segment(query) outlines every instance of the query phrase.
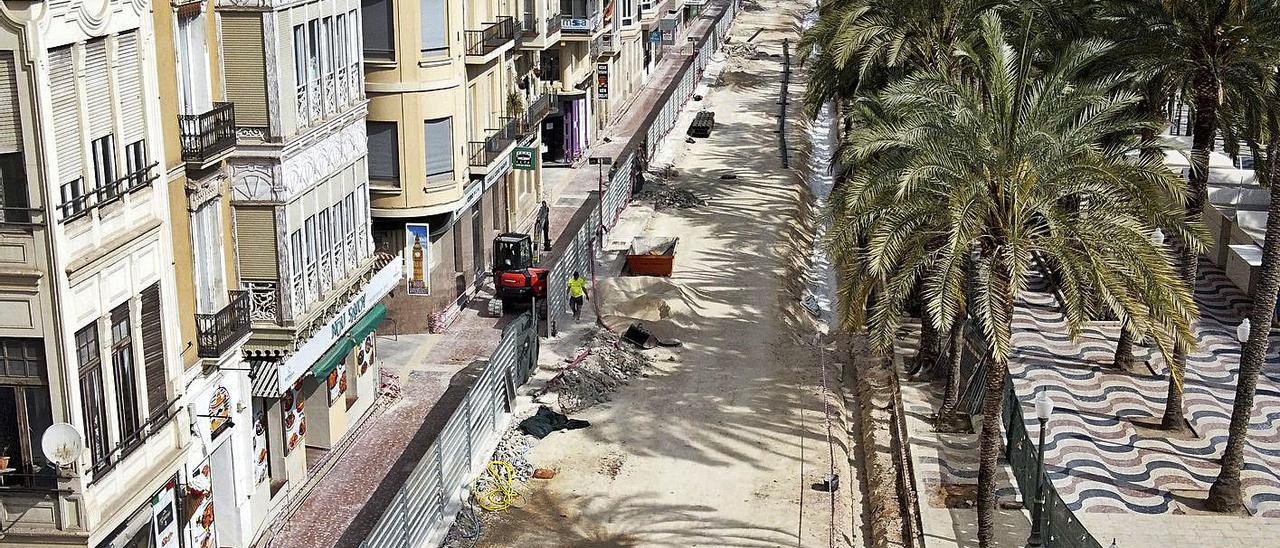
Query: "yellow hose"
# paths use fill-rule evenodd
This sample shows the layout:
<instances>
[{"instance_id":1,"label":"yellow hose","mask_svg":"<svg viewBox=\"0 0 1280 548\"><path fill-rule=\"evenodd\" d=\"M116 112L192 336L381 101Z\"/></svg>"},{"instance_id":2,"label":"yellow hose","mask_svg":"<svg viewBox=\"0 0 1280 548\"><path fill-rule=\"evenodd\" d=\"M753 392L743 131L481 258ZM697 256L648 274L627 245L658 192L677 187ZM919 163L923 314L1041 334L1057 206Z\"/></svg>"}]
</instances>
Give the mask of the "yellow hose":
<instances>
[{"instance_id":1,"label":"yellow hose","mask_svg":"<svg viewBox=\"0 0 1280 548\"><path fill-rule=\"evenodd\" d=\"M488 463L487 470L487 475L483 474L477 477L473 484L472 492L477 504L487 511L502 511L508 509L521 496L512 487L515 476L513 465L505 461L495 460Z\"/></svg>"}]
</instances>

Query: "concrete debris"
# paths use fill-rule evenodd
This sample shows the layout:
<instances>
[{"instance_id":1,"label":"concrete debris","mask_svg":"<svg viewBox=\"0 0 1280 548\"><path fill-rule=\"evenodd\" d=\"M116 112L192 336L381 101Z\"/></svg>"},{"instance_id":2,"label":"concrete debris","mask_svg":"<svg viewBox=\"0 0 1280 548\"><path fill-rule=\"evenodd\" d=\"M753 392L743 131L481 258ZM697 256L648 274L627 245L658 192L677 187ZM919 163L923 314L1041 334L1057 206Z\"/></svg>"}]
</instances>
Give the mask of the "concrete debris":
<instances>
[{"instance_id":1,"label":"concrete debris","mask_svg":"<svg viewBox=\"0 0 1280 548\"><path fill-rule=\"evenodd\" d=\"M572 414L610 400L611 394L631 379L642 375L650 364L650 359L630 344L622 344L619 337L605 330L599 330L586 336L582 348L591 352L577 366L566 370L547 384L546 390L557 392L561 412Z\"/></svg>"},{"instance_id":2,"label":"concrete debris","mask_svg":"<svg viewBox=\"0 0 1280 548\"><path fill-rule=\"evenodd\" d=\"M670 208L684 209L693 208L706 205L706 201L689 190L672 188L665 178L654 177L646 180L643 190L638 195L639 199L653 202L655 210L660 210Z\"/></svg>"},{"instance_id":3,"label":"concrete debris","mask_svg":"<svg viewBox=\"0 0 1280 548\"><path fill-rule=\"evenodd\" d=\"M738 42L740 43L730 44L726 46L728 54L734 57L738 57L755 60L760 58L761 54L754 43L748 42Z\"/></svg>"}]
</instances>

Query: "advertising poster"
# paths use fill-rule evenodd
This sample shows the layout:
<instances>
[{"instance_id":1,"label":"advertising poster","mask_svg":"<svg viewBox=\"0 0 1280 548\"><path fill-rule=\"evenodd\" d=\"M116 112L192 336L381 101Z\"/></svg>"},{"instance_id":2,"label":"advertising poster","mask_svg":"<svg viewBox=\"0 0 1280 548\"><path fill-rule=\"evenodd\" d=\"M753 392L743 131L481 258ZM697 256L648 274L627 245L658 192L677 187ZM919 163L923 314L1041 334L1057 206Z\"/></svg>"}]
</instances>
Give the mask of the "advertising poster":
<instances>
[{"instance_id":1,"label":"advertising poster","mask_svg":"<svg viewBox=\"0 0 1280 548\"><path fill-rule=\"evenodd\" d=\"M301 391L301 380L282 396L282 419L284 427L286 454L296 448L302 441L302 437L305 433L305 417L303 405L304 401Z\"/></svg>"},{"instance_id":2,"label":"advertising poster","mask_svg":"<svg viewBox=\"0 0 1280 548\"><path fill-rule=\"evenodd\" d=\"M188 505L189 513L188 530L189 548L217 548L216 537L214 529L214 509L211 491L210 465L207 460L192 471L188 481Z\"/></svg>"},{"instance_id":3,"label":"advertising poster","mask_svg":"<svg viewBox=\"0 0 1280 548\"><path fill-rule=\"evenodd\" d=\"M425 224L413 224L407 223L405 226L406 248L404 256L409 260L409 265L405 270L407 278L407 295L430 295L430 226Z\"/></svg>"},{"instance_id":4,"label":"advertising poster","mask_svg":"<svg viewBox=\"0 0 1280 548\"><path fill-rule=\"evenodd\" d=\"M328 401L331 406L341 398L345 393L347 388L346 363L346 359L344 359L327 375Z\"/></svg>"},{"instance_id":5,"label":"advertising poster","mask_svg":"<svg viewBox=\"0 0 1280 548\"><path fill-rule=\"evenodd\" d=\"M597 66L597 98L603 100L608 99L609 65L608 63L599 63Z\"/></svg>"},{"instance_id":6,"label":"advertising poster","mask_svg":"<svg viewBox=\"0 0 1280 548\"><path fill-rule=\"evenodd\" d=\"M152 529L155 535L155 548L178 548L179 544L176 501L176 482L171 479L157 494L153 495L151 502L152 520Z\"/></svg>"},{"instance_id":7,"label":"advertising poster","mask_svg":"<svg viewBox=\"0 0 1280 548\"><path fill-rule=\"evenodd\" d=\"M253 444L255 468L255 482L260 483L267 480L269 473L268 451L266 434L267 430L265 412L260 409L256 409L254 416L254 431Z\"/></svg>"},{"instance_id":8,"label":"advertising poster","mask_svg":"<svg viewBox=\"0 0 1280 548\"><path fill-rule=\"evenodd\" d=\"M359 376L363 376L372 364L374 360L376 352L375 345L375 336L371 334L357 346L355 350L357 357L357 371Z\"/></svg>"}]
</instances>

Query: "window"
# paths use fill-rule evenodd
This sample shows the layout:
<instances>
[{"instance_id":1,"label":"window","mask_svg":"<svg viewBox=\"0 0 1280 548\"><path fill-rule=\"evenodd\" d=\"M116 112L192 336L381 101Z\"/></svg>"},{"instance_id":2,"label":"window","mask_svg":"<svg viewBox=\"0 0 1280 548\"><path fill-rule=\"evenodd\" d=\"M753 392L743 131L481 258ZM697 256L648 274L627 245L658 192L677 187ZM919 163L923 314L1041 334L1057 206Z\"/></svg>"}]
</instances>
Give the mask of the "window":
<instances>
[{"instance_id":1,"label":"window","mask_svg":"<svg viewBox=\"0 0 1280 548\"><path fill-rule=\"evenodd\" d=\"M295 25L293 31L294 37L295 78L297 87L301 89L305 87L307 78L306 51L306 47L307 39L304 25Z\"/></svg>"},{"instance_id":2,"label":"window","mask_svg":"<svg viewBox=\"0 0 1280 548\"><path fill-rule=\"evenodd\" d=\"M319 276L321 280L323 288L327 290L332 279L331 254L332 247L329 240L330 236L329 227L330 210L326 209L321 211L317 215L317 230L316 239L319 252Z\"/></svg>"},{"instance_id":3,"label":"window","mask_svg":"<svg viewBox=\"0 0 1280 548\"><path fill-rule=\"evenodd\" d=\"M114 152L114 136L109 134L103 137L94 140L91 145L94 168L95 188L100 194L102 201L112 200L119 195L119 189L115 188L114 184L116 180L116 170Z\"/></svg>"},{"instance_id":4,"label":"window","mask_svg":"<svg viewBox=\"0 0 1280 548\"><path fill-rule=\"evenodd\" d=\"M452 179L453 170L452 135L452 118L446 118L435 120L429 120L424 123L427 179L438 178L447 178Z\"/></svg>"},{"instance_id":5,"label":"window","mask_svg":"<svg viewBox=\"0 0 1280 548\"><path fill-rule=\"evenodd\" d=\"M355 217L357 224L356 231L357 249L358 257L363 258L369 256L370 252L368 208L368 189L367 185L363 184L358 187L356 194L356 202Z\"/></svg>"},{"instance_id":6,"label":"window","mask_svg":"<svg viewBox=\"0 0 1280 548\"><path fill-rule=\"evenodd\" d=\"M179 78L179 95L181 112L185 114L198 114L209 111L211 98L208 79L208 67L207 46L205 36L205 21L203 13L198 12L193 16L179 15L177 25L177 55Z\"/></svg>"},{"instance_id":7,"label":"window","mask_svg":"<svg viewBox=\"0 0 1280 548\"><path fill-rule=\"evenodd\" d=\"M191 216L191 235L194 259L194 277L197 301L197 313L212 314L218 311L227 288L224 281L220 226L220 201L212 200L199 207Z\"/></svg>"},{"instance_id":8,"label":"window","mask_svg":"<svg viewBox=\"0 0 1280 548\"><path fill-rule=\"evenodd\" d=\"M319 80L321 68L320 62L321 50L321 38L319 30L320 20L313 20L308 22L308 33L307 64L308 68L307 77L309 82L315 82Z\"/></svg>"},{"instance_id":9,"label":"window","mask_svg":"<svg viewBox=\"0 0 1280 548\"><path fill-rule=\"evenodd\" d=\"M421 51L425 57L440 57L448 54L447 26L447 0L421 0Z\"/></svg>"},{"instance_id":10,"label":"window","mask_svg":"<svg viewBox=\"0 0 1280 548\"><path fill-rule=\"evenodd\" d=\"M159 282L155 282L143 290L140 296L140 309L142 348L142 354L145 364L145 381L152 431L170 418L170 404L166 365L164 353L164 318L162 311Z\"/></svg>"},{"instance_id":11,"label":"window","mask_svg":"<svg viewBox=\"0 0 1280 548\"><path fill-rule=\"evenodd\" d=\"M346 247L347 266L348 270L354 267L358 260L355 247L356 227L356 211L354 205L354 193L349 193L344 200L345 207L348 212L345 237Z\"/></svg>"},{"instance_id":12,"label":"window","mask_svg":"<svg viewBox=\"0 0 1280 548\"><path fill-rule=\"evenodd\" d=\"M40 443L45 430L53 424L49 391L44 385L0 385L0 455L9 457L8 467L14 471L4 475L5 487L53 488L56 484L55 470L44 456Z\"/></svg>"},{"instance_id":13,"label":"window","mask_svg":"<svg viewBox=\"0 0 1280 548\"><path fill-rule=\"evenodd\" d=\"M333 76L334 72L334 43L332 37L333 21L332 17L324 17L320 27L320 39L319 41L322 45L321 52L321 58L324 77L328 78Z\"/></svg>"},{"instance_id":14,"label":"window","mask_svg":"<svg viewBox=\"0 0 1280 548\"><path fill-rule=\"evenodd\" d=\"M47 373L45 367L43 340L38 338L0 338L0 382L10 379L17 379L41 381L46 378Z\"/></svg>"},{"instance_id":15,"label":"window","mask_svg":"<svg viewBox=\"0 0 1280 548\"><path fill-rule=\"evenodd\" d=\"M394 59L394 37L393 24L394 18L392 0L361 0L361 13L363 17L362 31L364 46L364 57L389 60Z\"/></svg>"},{"instance_id":16,"label":"window","mask_svg":"<svg viewBox=\"0 0 1280 548\"><path fill-rule=\"evenodd\" d=\"M345 226L348 222L349 211L343 209L344 204L340 199L331 210L330 240L333 251L332 269L334 273L334 279L339 280L343 278L346 272L343 239L345 232Z\"/></svg>"},{"instance_id":17,"label":"window","mask_svg":"<svg viewBox=\"0 0 1280 548\"><path fill-rule=\"evenodd\" d=\"M0 211L0 223L29 223L31 219L29 208L29 199L23 154L19 152L0 154L0 203L3 207Z\"/></svg>"},{"instance_id":18,"label":"window","mask_svg":"<svg viewBox=\"0 0 1280 548\"><path fill-rule=\"evenodd\" d=\"M141 413L137 392L137 379L132 341L129 303L126 302L113 309L110 316L112 345L111 352L122 445L127 452L141 440Z\"/></svg>"},{"instance_id":19,"label":"window","mask_svg":"<svg viewBox=\"0 0 1280 548\"><path fill-rule=\"evenodd\" d=\"M316 269L317 255L315 228L315 216L307 218L304 224L304 244L307 294L307 302L316 299L319 295L318 279Z\"/></svg>"},{"instance_id":20,"label":"window","mask_svg":"<svg viewBox=\"0 0 1280 548\"><path fill-rule=\"evenodd\" d=\"M348 51L347 55L348 61L351 65L355 73L352 77L353 82L359 80L361 71L358 70L361 59L360 52L362 48L361 44L360 19L356 10L353 10L348 13L347 19L348 25L348 38L345 42Z\"/></svg>"},{"instance_id":21,"label":"window","mask_svg":"<svg viewBox=\"0 0 1280 548\"><path fill-rule=\"evenodd\" d=\"M145 140L140 140L125 146L126 173L129 177L128 189L131 190L141 185L148 180L146 170L148 166L147 155L145 144Z\"/></svg>"},{"instance_id":22,"label":"window","mask_svg":"<svg viewBox=\"0 0 1280 548\"><path fill-rule=\"evenodd\" d=\"M291 306L295 315L299 314L304 310L305 294L303 281L304 277L304 261L305 253L303 243L302 230L292 232L290 239L291 261L291 275L292 301Z\"/></svg>"},{"instance_id":23,"label":"window","mask_svg":"<svg viewBox=\"0 0 1280 548\"><path fill-rule=\"evenodd\" d=\"M369 169L369 177L372 181L399 186L398 140L397 124L392 122L367 121L367 125Z\"/></svg>"},{"instance_id":24,"label":"window","mask_svg":"<svg viewBox=\"0 0 1280 548\"><path fill-rule=\"evenodd\" d=\"M77 357L80 371L80 386L85 426L86 437L92 460L92 469L95 473L106 469L109 464L109 440L106 419L105 393L99 353L97 324L93 323L79 330L75 335Z\"/></svg>"}]
</instances>

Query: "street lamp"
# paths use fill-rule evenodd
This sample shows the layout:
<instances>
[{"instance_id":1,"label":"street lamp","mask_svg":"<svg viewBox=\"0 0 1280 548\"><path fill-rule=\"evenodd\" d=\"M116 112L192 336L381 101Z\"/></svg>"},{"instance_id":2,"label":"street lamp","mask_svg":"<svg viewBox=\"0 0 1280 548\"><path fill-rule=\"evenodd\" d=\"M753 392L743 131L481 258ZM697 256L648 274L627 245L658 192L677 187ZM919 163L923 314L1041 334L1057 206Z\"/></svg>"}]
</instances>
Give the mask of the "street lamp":
<instances>
[{"instance_id":1,"label":"street lamp","mask_svg":"<svg viewBox=\"0 0 1280 548\"><path fill-rule=\"evenodd\" d=\"M1045 499L1042 478L1044 474L1043 462L1044 458L1044 445L1047 421L1053 409L1053 402L1045 389L1040 389L1034 401L1035 412L1039 425L1039 441L1037 449L1037 454L1035 474L1034 502L1031 515L1032 527L1027 543L1029 547L1037 547L1042 546L1042 516Z\"/></svg>"}]
</instances>

